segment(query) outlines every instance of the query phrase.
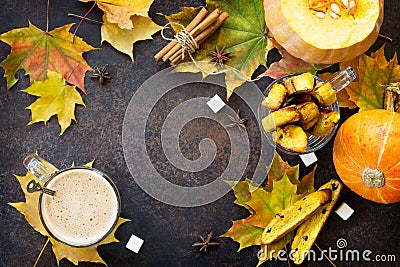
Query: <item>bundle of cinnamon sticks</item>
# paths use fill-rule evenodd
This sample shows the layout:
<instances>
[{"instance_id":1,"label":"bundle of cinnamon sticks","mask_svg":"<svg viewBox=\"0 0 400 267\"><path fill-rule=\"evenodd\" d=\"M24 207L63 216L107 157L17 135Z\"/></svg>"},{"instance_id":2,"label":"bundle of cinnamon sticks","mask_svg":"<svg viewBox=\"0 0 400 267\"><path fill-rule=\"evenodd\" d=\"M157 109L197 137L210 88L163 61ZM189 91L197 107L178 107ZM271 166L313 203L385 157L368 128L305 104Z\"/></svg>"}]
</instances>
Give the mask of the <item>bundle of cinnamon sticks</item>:
<instances>
[{"instance_id":1,"label":"bundle of cinnamon sticks","mask_svg":"<svg viewBox=\"0 0 400 267\"><path fill-rule=\"evenodd\" d=\"M194 41L197 46L201 44L205 40L220 27L225 20L228 16L228 13L222 11L218 8L210 13L203 7L193 20L184 28L190 34ZM154 56L155 60L158 61L161 59L165 62L170 61L171 65L176 65L184 59L191 52L186 49L182 48L181 43L174 39Z\"/></svg>"},{"instance_id":2,"label":"bundle of cinnamon sticks","mask_svg":"<svg viewBox=\"0 0 400 267\"><path fill-rule=\"evenodd\" d=\"M384 94L384 109L392 111L399 112L400 114L400 83L398 82L394 82L387 86L386 86Z\"/></svg>"}]
</instances>

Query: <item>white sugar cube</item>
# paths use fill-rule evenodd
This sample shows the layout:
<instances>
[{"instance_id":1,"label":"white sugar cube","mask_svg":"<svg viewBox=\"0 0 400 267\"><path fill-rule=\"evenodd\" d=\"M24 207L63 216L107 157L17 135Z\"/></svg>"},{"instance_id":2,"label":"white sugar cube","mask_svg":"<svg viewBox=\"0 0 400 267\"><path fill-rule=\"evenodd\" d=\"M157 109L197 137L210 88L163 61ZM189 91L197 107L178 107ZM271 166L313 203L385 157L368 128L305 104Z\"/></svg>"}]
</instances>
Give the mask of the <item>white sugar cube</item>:
<instances>
[{"instance_id":1,"label":"white sugar cube","mask_svg":"<svg viewBox=\"0 0 400 267\"><path fill-rule=\"evenodd\" d=\"M136 253L138 253L141 247L144 242L144 240L132 234L127 244L126 243L126 248L127 248L132 251Z\"/></svg>"},{"instance_id":2,"label":"white sugar cube","mask_svg":"<svg viewBox=\"0 0 400 267\"><path fill-rule=\"evenodd\" d=\"M301 154L300 157L303 162L305 165L307 167L314 163L318 160L315 154L316 153L310 153L306 154Z\"/></svg>"},{"instance_id":3,"label":"white sugar cube","mask_svg":"<svg viewBox=\"0 0 400 267\"><path fill-rule=\"evenodd\" d=\"M354 210L344 202L334 211L344 220L347 220L354 212Z\"/></svg>"},{"instance_id":4,"label":"white sugar cube","mask_svg":"<svg viewBox=\"0 0 400 267\"><path fill-rule=\"evenodd\" d=\"M207 105L211 108L214 113L216 113L224 107L225 105L224 101L216 94L215 96L210 99L207 103Z\"/></svg>"}]
</instances>

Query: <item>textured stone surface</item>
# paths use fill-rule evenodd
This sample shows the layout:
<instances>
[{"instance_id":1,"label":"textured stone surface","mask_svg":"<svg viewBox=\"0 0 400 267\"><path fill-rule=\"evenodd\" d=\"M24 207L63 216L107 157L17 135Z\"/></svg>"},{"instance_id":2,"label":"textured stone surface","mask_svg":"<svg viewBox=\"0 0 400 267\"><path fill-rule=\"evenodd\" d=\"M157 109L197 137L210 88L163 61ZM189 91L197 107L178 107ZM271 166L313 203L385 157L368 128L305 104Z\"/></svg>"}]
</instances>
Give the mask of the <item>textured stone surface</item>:
<instances>
[{"instance_id":1,"label":"textured stone surface","mask_svg":"<svg viewBox=\"0 0 400 267\"><path fill-rule=\"evenodd\" d=\"M152 75L169 66L164 63L156 63L152 56L166 43L157 32L154 36L155 41L141 41L134 45L135 64L131 62L129 57L117 51L106 43L100 44L100 25L84 22L78 33L86 42L101 49L84 55L90 65L100 67L108 63L112 79L102 86L95 80L86 77L87 95L83 97L87 108L78 107L76 113L78 122L73 124L63 135L59 137L59 126L53 117L45 127L39 123L29 126L30 111L25 109L35 98L19 91L27 87L29 80L21 70L17 76L22 78L10 91L6 90L5 78L0 79L0 266L32 266L41 248L45 242L45 238L33 230L19 213L6 203L23 201L23 195L13 174L24 175L25 171L22 162L25 155L35 151L61 169L67 167L74 161L79 165L96 159L95 166L111 176L120 190L122 201L122 216L133 220L120 227L115 236L122 242L101 246L99 252L109 266L256 266L258 246L237 252L238 244L227 238L217 238L220 245L209 249L205 255L190 245L199 240L198 236L213 231L216 237L230 229L232 220L243 218L248 215L244 209L233 204L234 196L230 193L212 204L195 208L177 208L159 202L150 197L136 185L125 164L121 142L122 124L126 107L137 88ZM346 222L335 216L331 216L317 241L318 247L337 249L336 242L339 238L347 239L348 249L371 250L374 254L396 254L397 263L384 263L378 266L398 266L400 261L398 246L400 239L400 204L384 206L365 200L345 188L339 202L349 203L356 213ZM182 173L178 181L166 160L159 145L159 132L157 128L173 105L185 99L198 96L213 96L216 92L224 99L225 93L223 88L212 90L205 88L201 91L186 90L167 97L170 101L160 102L148 125L147 137L153 137L147 142L150 157L166 178L175 183L193 186L209 182L224 170L229 158L224 151L229 151L228 137L223 128L207 120L194 121L187 125L181 133L181 148L186 157L194 159L198 157L197 143L205 137L213 138L219 148L216 161L199 176ZM46 26L46 1L20 0L2 0L0 11L0 33L28 25L28 20L43 30ZM394 42L387 44L387 55L391 57L395 48L400 52L400 3L396 0L386 0L385 5L385 19L380 33L392 37ZM50 29L69 23L79 21L66 15L72 13L82 15L93 5L72 1L53 0L50 9ZM316 187L332 178L338 178L332 162L332 140L325 148L317 152L318 166L316 173ZM155 0L149 13L155 22L162 24L166 22L158 13L170 14L178 12L183 5L201 5L201 1L189 0L169 1ZM251 177L259 154L259 133L250 121L248 127L252 154L244 177ZM136 234L146 241L138 254L131 253L124 247L132 233ZM228 104L236 110L240 109L242 117L252 118L250 111L234 94ZM48 245L37 266L57 266L55 258ZM377 266L376 263L336 261L336 266ZM9 54L10 48L5 44L0 42L0 61ZM307 262L304 266L330 266L327 260L317 262ZM102 13L96 8L89 17L100 20ZM298 157L285 157L293 164L301 163ZM264 88L271 79L264 79L256 83ZM308 173L313 168L301 166L301 174ZM276 262L265 265L287 266L287 262ZM59 266L73 266L66 260L62 260ZM344 110L342 122L351 112ZM384 41L380 39L373 48L379 47ZM81 262L80 266L98 266ZM1 78L5 72L0 68Z\"/></svg>"}]
</instances>

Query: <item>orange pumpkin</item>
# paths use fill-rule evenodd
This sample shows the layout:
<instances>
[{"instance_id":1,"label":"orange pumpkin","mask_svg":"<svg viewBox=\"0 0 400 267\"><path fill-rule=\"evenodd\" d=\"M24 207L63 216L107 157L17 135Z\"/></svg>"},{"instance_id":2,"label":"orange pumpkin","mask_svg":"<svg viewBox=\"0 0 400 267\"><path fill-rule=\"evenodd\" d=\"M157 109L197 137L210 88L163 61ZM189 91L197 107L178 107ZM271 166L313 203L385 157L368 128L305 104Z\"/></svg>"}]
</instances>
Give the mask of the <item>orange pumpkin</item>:
<instances>
[{"instance_id":1,"label":"orange pumpkin","mask_svg":"<svg viewBox=\"0 0 400 267\"><path fill-rule=\"evenodd\" d=\"M333 160L337 173L344 183L352 190L364 198L376 202L386 204L400 202L400 114L394 112L381 109L358 112L347 119L339 129L334 142L333 155Z\"/></svg>"},{"instance_id":2,"label":"orange pumpkin","mask_svg":"<svg viewBox=\"0 0 400 267\"><path fill-rule=\"evenodd\" d=\"M376 41L383 21L383 12L384 0L264 0L265 18L267 26L276 41L286 49L290 54L307 62L314 63L325 63L329 64L337 62L341 62L350 60L363 53Z\"/></svg>"}]
</instances>

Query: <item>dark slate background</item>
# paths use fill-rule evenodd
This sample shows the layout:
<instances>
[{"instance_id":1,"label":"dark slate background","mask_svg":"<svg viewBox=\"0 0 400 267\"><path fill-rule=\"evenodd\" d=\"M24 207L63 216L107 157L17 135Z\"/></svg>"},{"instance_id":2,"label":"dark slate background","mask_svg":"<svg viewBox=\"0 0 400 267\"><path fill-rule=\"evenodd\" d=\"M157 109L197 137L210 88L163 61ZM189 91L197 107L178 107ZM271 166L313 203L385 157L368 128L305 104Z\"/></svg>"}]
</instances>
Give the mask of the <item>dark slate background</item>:
<instances>
[{"instance_id":1,"label":"dark slate background","mask_svg":"<svg viewBox=\"0 0 400 267\"><path fill-rule=\"evenodd\" d=\"M1 218L0 253L0 266L32 266L46 239L30 227L23 216L6 203L24 201L24 196L13 174L24 175L25 170L21 162L26 154L38 151L40 155L60 168L69 167L74 160L79 166L96 158L95 166L112 176L120 191L123 205L122 216L133 220L119 228L115 236L122 242L100 246L98 251L109 267L116 266L256 266L258 247L247 248L237 253L238 244L227 238L216 238L220 245L212 248L203 255L190 245L199 240L198 236L213 231L217 237L230 229L232 220L244 218L248 215L246 210L233 204L234 197L232 192L212 204L194 208L178 208L158 202L141 190L134 182L125 164L121 142L122 124L126 107L138 87L151 76L169 65L162 63L156 63L152 56L167 43L156 33L153 41L140 41L134 45L134 63L125 55L117 51L107 43L101 44L100 26L93 23L84 23L77 34L91 45L101 49L84 54L85 58L92 67L107 64L113 80L102 86L87 76L85 82L87 94L84 98L86 108L79 106L76 110L77 121L60 137L59 127L54 116L45 127L42 123L26 126L30 119L30 111L25 109L36 98L19 91L28 87L29 79L22 70L16 74L20 81L7 92L5 77L0 79L0 214ZM400 204L382 205L365 200L345 188L339 202L346 201L356 212L348 221L343 221L333 213L317 241L318 247L336 249L336 241L340 238L345 238L348 244L346 249L371 250L373 254L393 254L398 260L391 263L336 261L336 266L400 266L399 244L400 240ZM28 20L41 29L46 27L46 1L20 0L2 0L0 10L0 33L28 26ZM188 124L181 133L183 153L189 158L198 158L197 144L202 138L211 136L217 144L229 149L226 131L216 127L216 132L209 131L215 124L209 121L200 120ZM385 19L380 33L392 37L394 42L386 44L387 56L391 58L395 49L400 50L400 3L396 0L386 0L385 5ZM66 15L72 13L83 15L93 4L73 1L52 0L50 11L50 29L79 21ZM150 17L161 26L166 23L163 17L157 13L170 14L178 12L182 6L193 6L204 5L203 1L187 0L167 1L155 0L150 10ZM332 140L325 148L316 153L319 159L315 182L317 187L332 178L338 178L332 162ZM223 99L225 93L223 88L216 89L202 88L202 91L182 90L170 96L169 105L177 104L178 98L187 99L198 96L211 96L217 92ZM251 122L248 130L251 137L252 155L245 175L250 177L257 160L257 141L260 136ZM138 255L127 250L125 245L132 232L146 240ZM157 136L155 131L161 124L160 119L172 108L161 104L156 112L163 116L155 116L147 130L147 135ZM48 245L37 266L57 266L56 260ZM153 161L163 160L162 150L156 141L147 143ZM235 109L241 108L243 117L251 117L250 112L237 96L233 96L229 105ZM220 164L213 164L210 173L221 173L228 159L227 155L221 155ZM312 170L312 166L307 168L296 157L284 157L293 164L300 164L302 176ZM0 61L4 60L10 52L10 46L0 42ZM316 262L305 262L303 266L331 266L327 260ZM96 8L89 16L101 21L102 12ZM264 78L256 83L261 89L265 87L272 79ZM265 266L289 266L287 262L267 262ZM379 48L385 41L379 39L371 50ZM343 122L353 111L343 110ZM60 262L60 266L73 266L65 259ZM98 266L91 263L80 263L79 266ZM0 68L1 77L5 72Z\"/></svg>"}]
</instances>

